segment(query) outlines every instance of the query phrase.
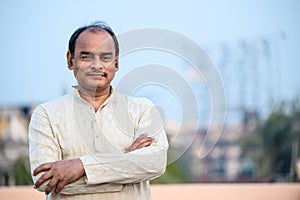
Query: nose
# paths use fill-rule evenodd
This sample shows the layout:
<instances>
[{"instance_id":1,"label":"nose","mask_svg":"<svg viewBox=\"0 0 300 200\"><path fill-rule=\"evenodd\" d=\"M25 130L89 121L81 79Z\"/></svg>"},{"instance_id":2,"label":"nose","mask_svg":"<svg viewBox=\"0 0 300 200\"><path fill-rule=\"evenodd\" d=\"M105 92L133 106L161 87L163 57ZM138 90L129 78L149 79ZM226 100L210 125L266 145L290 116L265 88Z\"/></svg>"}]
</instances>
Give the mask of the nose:
<instances>
[{"instance_id":1,"label":"nose","mask_svg":"<svg viewBox=\"0 0 300 200\"><path fill-rule=\"evenodd\" d=\"M104 67L102 62L101 62L100 58L95 58L92 63L91 69L92 68L93 69L100 70L98 69L103 69L103 67Z\"/></svg>"}]
</instances>

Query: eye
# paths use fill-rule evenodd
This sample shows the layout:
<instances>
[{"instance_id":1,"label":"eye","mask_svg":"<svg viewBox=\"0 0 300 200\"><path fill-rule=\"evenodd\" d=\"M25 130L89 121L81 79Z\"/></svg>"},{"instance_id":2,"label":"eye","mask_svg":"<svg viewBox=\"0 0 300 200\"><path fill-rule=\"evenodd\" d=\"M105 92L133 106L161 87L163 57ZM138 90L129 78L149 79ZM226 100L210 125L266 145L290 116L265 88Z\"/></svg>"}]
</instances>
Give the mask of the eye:
<instances>
[{"instance_id":1,"label":"eye","mask_svg":"<svg viewBox=\"0 0 300 200\"><path fill-rule=\"evenodd\" d=\"M112 55L103 55L102 54L101 59L103 62L108 62L112 61L113 57Z\"/></svg>"},{"instance_id":2,"label":"eye","mask_svg":"<svg viewBox=\"0 0 300 200\"><path fill-rule=\"evenodd\" d=\"M80 58L80 59L84 61L88 61L92 60L92 55L86 54L88 55L83 54L85 55L81 55Z\"/></svg>"}]
</instances>

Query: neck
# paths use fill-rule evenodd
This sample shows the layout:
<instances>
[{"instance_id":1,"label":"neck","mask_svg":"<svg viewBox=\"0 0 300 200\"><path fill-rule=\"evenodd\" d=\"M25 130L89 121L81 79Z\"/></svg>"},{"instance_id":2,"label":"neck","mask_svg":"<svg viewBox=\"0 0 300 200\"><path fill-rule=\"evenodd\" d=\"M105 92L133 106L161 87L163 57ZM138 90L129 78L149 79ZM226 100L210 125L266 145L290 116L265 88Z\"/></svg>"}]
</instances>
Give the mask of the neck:
<instances>
[{"instance_id":1,"label":"neck","mask_svg":"<svg viewBox=\"0 0 300 200\"><path fill-rule=\"evenodd\" d=\"M111 88L109 87L100 90L96 89L92 90L87 90L79 86L78 85L78 90L81 97L84 99L94 107L95 111L97 111L100 107L110 95L111 91Z\"/></svg>"}]
</instances>

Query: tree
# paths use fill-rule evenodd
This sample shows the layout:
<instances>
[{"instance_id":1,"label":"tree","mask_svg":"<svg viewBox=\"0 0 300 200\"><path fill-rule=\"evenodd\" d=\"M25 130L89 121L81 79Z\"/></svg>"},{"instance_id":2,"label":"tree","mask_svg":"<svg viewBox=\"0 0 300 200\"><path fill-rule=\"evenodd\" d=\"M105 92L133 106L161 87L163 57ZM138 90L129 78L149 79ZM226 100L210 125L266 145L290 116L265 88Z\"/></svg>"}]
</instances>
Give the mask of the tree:
<instances>
[{"instance_id":1,"label":"tree","mask_svg":"<svg viewBox=\"0 0 300 200\"><path fill-rule=\"evenodd\" d=\"M300 110L299 101L297 100L290 104L283 103L272 111L266 119L258 123L258 125L254 132L245 135L241 137L240 142L242 153L242 159L250 158L255 163L254 172L254 176L253 178L264 181L278 181L283 179L286 180L295 174L289 174L293 171L295 163L293 161L291 166L291 158L297 159L299 139L299 133L297 129L293 128L297 124L299 123L300 115ZM292 147L297 147L293 149L293 153L292 155Z\"/></svg>"}]
</instances>

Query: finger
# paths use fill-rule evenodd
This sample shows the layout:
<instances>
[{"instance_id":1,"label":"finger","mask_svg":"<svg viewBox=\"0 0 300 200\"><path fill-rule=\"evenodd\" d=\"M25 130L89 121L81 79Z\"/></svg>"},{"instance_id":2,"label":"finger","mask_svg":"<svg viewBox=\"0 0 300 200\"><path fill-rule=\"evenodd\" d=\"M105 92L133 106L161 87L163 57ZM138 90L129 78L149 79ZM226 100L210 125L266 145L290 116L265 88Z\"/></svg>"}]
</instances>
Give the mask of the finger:
<instances>
[{"instance_id":1,"label":"finger","mask_svg":"<svg viewBox=\"0 0 300 200\"><path fill-rule=\"evenodd\" d=\"M63 180L59 181L54 192L56 194L57 194L62 190L65 185L67 185L67 182Z\"/></svg>"},{"instance_id":2,"label":"finger","mask_svg":"<svg viewBox=\"0 0 300 200\"><path fill-rule=\"evenodd\" d=\"M154 138L148 137L147 138L143 138L138 140L133 144L131 149L133 150L136 149L141 148L145 145L143 144L146 143L150 142L150 145L154 140Z\"/></svg>"},{"instance_id":3,"label":"finger","mask_svg":"<svg viewBox=\"0 0 300 200\"><path fill-rule=\"evenodd\" d=\"M45 194L48 195L57 184L58 180L58 179L53 177L49 183L48 184L45 191Z\"/></svg>"},{"instance_id":4,"label":"finger","mask_svg":"<svg viewBox=\"0 0 300 200\"><path fill-rule=\"evenodd\" d=\"M125 152L129 152L134 150L137 149L138 146L142 143L146 141L152 137L148 137L148 134L146 133L141 135L125 150Z\"/></svg>"},{"instance_id":5,"label":"finger","mask_svg":"<svg viewBox=\"0 0 300 200\"><path fill-rule=\"evenodd\" d=\"M45 173L35 182L34 187L35 189L39 187L41 185L46 181L50 179L50 177L51 179L53 175L51 175L53 174L49 171Z\"/></svg>"},{"instance_id":6,"label":"finger","mask_svg":"<svg viewBox=\"0 0 300 200\"><path fill-rule=\"evenodd\" d=\"M138 142L136 141L140 140L144 138L147 138L149 136L147 134L143 134L139 136L134 142Z\"/></svg>"},{"instance_id":7,"label":"finger","mask_svg":"<svg viewBox=\"0 0 300 200\"><path fill-rule=\"evenodd\" d=\"M138 138L130 147L131 150L134 150L135 149L141 144L145 141L147 141L147 138L141 137L142 138Z\"/></svg>"},{"instance_id":8,"label":"finger","mask_svg":"<svg viewBox=\"0 0 300 200\"><path fill-rule=\"evenodd\" d=\"M53 163L46 163L44 164L43 164L36 168L33 172L33 176L35 176L39 174L40 172L47 171L51 168Z\"/></svg>"},{"instance_id":9,"label":"finger","mask_svg":"<svg viewBox=\"0 0 300 200\"><path fill-rule=\"evenodd\" d=\"M133 143L139 145L145 142L154 140L154 138L150 137L144 137L146 138L141 138L134 142L136 143Z\"/></svg>"},{"instance_id":10,"label":"finger","mask_svg":"<svg viewBox=\"0 0 300 200\"><path fill-rule=\"evenodd\" d=\"M154 142L152 141L149 141L145 142L138 146L136 149L138 149L149 146Z\"/></svg>"},{"instance_id":11,"label":"finger","mask_svg":"<svg viewBox=\"0 0 300 200\"><path fill-rule=\"evenodd\" d=\"M154 141L156 139L152 138L148 138L147 140L143 140L143 142L140 142L136 147L136 148L140 148L145 147L151 145Z\"/></svg>"}]
</instances>

